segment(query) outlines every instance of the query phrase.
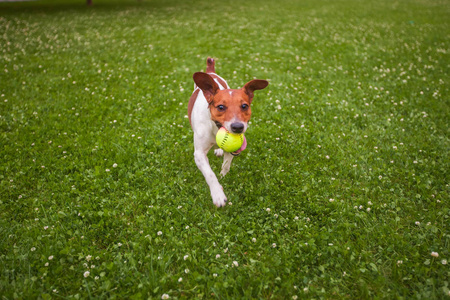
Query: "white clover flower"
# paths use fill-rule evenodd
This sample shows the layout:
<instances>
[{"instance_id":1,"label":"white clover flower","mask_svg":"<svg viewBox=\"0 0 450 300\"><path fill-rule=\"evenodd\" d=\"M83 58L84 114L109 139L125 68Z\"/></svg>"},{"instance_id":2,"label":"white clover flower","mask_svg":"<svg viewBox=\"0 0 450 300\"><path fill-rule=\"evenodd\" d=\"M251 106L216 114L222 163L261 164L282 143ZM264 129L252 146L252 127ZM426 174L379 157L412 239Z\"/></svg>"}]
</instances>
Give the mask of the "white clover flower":
<instances>
[{"instance_id":1,"label":"white clover flower","mask_svg":"<svg viewBox=\"0 0 450 300\"><path fill-rule=\"evenodd\" d=\"M183 278L181 276L178 280L178 282L182 282Z\"/></svg>"},{"instance_id":2,"label":"white clover flower","mask_svg":"<svg viewBox=\"0 0 450 300\"><path fill-rule=\"evenodd\" d=\"M190 256L186 255L182 258L185 260Z\"/></svg>"},{"instance_id":3,"label":"white clover flower","mask_svg":"<svg viewBox=\"0 0 450 300\"><path fill-rule=\"evenodd\" d=\"M421 222L417 221L416 220L415 225L420 225L420 223Z\"/></svg>"},{"instance_id":4,"label":"white clover flower","mask_svg":"<svg viewBox=\"0 0 450 300\"><path fill-rule=\"evenodd\" d=\"M252 238L252 242L255 243L256 242L256 238Z\"/></svg>"},{"instance_id":5,"label":"white clover flower","mask_svg":"<svg viewBox=\"0 0 450 300\"><path fill-rule=\"evenodd\" d=\"M213 277L217 277L218 275L219 274L215 273L214 272Z\"/></svg>"},{"instance_id":6,"label":"white clover flower","mask_svg":"<svg viewBox=\"0 0 450 300\"><path fill-rule=\"evenodd\" d=\"M189 269L186 269L184 270L187 275L190 271L189 270Z\"/></svg>"},{"instance_id":7,"label":"white clover flower","mask_svg":"<svg viewBox=\"0 0 450 300\"><path fill-rule=\"evenodd\" d=\"M114 163L113 166L113 168L116 168L118 166L117 163Z\"/></svg>"},{"instance_id":8,"label":"white clover flower","mask_svg":"<svg viewBox=\"0 0 450 300\"><path fill-rule=\"evenodd\" d=\"M51 260L55 257L52 255L48 257L48 260Z\"/></svg>"},{"instance_id":9,"label":"white clover flower","mask_svg":"<svg viewBox=\"0 0 450 300\"><path fill-rule=\"evenodd\" d=\"M444 265L447 265L447 261L448 260L444 259L440 262Z\"/></svg>"},{"instance_id":10,"label":"white clover flower","mask_svg":"<svg viewBox=\"0 0 450 300\"><path fill-rule=\"evenodd\" d=\"M86 272L85 271L83 275L86 279L90 274L90 273L91 272L87 271Z\"/></svg>"},{"instance_id":11,"label":"white clover flower","mask_svg":"<svg viewBox=\"0 0 450 300\"><path fill-rule=\"evenodd\" d=\"M277 246L276 243L273 243L272 246L274 248L278 247Z\"/></svg>"},{"instance_id":12,"label":"white clover flower","mask_svg":"<svg viewBox=\"0 0 450 300\"><path fill-rule=\"evenodd\" d=\"M169 299L170 298L168 294L163 294L161 297L161 299L165 300L163 299Z\"/></svg>"},{"instance_id":13,"label":"white clover flower","mask_svg":"<svg viewBox=\"0 0 450 300\"><path fill-rule=\"evenodd\" d=\"M221 257L220 254L217 254L216 257L216 259L219 259Z\"/></svg>"},{"instance_id":14,"label":"white clover flower","mask_svg":"<svg viewBox=\"0 0 450 300\"><path fill-rule=\"evenodd\" d=\"M162 231L158 231L157 234L158 236L162 235Z\"/></svg>"},{"instance_id":15,"label":"white clover flower","mask_svg":"<svg viewBox=\"0 0 450 300\"><path fill-rule=\"evenodd\" d=\"M237 261L233 261L233 266L238 267L239 265Z\"/></svg>"},{"instance_id":16,"label":"white clover flower","mask_svg":"<svg viewBox=\"0 0 450 300\"><path fill-rule=\"evenodd\" d=\"M33 252L37 249L34 247L33 247L29 250Z\"/></svg>"},{"instance_id":17,"label":"white clover flower","mask_svg":"<svg viewBox=\"0 0 450 300\"><path fill-rule=\"evenodd\" d=\"M86 261L90 261L92 258L92 256L91 255L87 255L86 257Z\"/></svg>"},{"instance_id":18,"label":"white clover flower","mask_svg":"<svg viewBox=\"0 0 450 300\"><path fill-rule=\"evenodd\" d=\"M431 252L431 256L435 257L439 257L439 254L436 252Z\"/></svg>"}]
</instances>

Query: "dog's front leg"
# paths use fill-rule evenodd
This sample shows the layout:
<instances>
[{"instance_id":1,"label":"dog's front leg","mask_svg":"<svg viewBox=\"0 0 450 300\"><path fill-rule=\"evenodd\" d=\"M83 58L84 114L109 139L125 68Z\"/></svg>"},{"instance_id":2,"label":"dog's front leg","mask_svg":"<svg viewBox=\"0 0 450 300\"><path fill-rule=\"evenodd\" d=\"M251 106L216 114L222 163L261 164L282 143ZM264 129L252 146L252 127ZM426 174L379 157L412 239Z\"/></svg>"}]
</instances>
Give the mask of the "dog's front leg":
<instances>
[{"instance_id":1,"label":"dog's front leg","mask_svg":"<svg viewBox=\"0 0 450 300\"><path fill-rule=\"evenodd\" d=\"M232 161L234 156L230 153L224 151L224 156L223 160L222 169L220 173L221 176L223 177L229 172L231 164Z\"/></svg>"},{"instance_id":2,"label":"dog's front leg","mask_svg":"<svg viewBox=\"0 0 450 300\"><path fill-rule=\"evenodd\" d=\"M231 164L232 161L234 156L231 154L222 150L223 149L215 149L214 154L219 157L223 156L224 157L223 160L222 169L220 173L221 176L223 177L229 172Z\"/></svg>"},{"instance_id":3,"label":"dog's front leg","mask_svg":"<svg viewBox=\"0 0 450 300\"><path fill-rule=\"evenodd\" d=\"M223 189L214 173L211 168L207 156L207 151L199 149L195 149L194 155L196 164L202 173L206 181L209 186L213 202L217 207L221 207L225 205L227 199L223 191Z\"/></svg>"}]
</instances>

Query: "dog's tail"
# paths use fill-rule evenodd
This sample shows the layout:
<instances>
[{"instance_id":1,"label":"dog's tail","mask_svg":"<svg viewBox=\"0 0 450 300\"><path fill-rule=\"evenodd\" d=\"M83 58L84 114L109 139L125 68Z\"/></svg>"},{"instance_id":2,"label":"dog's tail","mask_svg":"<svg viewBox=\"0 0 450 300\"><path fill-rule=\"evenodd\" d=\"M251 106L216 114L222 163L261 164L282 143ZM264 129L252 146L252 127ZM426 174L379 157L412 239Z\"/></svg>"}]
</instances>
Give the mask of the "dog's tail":
<instances>
[{"instance_id":1,"label":"dog's tail","mask_svg":"<svg viewBox=\"0 0 450 300\"><path fill-rule=\"evenodd\" d=\"M215 60L212 58L208 57L207 62L206 74L207 73L215 73Z\"/></svg>"}]
</instances>

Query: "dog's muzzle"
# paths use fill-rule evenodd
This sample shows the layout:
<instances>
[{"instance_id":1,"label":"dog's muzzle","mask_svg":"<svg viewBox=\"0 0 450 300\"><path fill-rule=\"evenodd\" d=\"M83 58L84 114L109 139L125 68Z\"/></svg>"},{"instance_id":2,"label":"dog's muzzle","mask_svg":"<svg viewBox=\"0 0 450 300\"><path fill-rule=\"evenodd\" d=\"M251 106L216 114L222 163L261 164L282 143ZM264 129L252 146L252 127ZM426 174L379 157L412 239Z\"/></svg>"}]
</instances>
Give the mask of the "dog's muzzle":
<instances>
[{"instance_id":1,"label":"dog's muzzle","mask_svg":"<svg viewBox=\"0 0 450 300\"><path fill-rule=\"evenodd\" d=\"M243 132L244 131L244 127L245 127L243 123L239 122L235 122L230 125L230 127L232 132L234 133L238 133L238 134Z\"/></svg>"}]
</instances>

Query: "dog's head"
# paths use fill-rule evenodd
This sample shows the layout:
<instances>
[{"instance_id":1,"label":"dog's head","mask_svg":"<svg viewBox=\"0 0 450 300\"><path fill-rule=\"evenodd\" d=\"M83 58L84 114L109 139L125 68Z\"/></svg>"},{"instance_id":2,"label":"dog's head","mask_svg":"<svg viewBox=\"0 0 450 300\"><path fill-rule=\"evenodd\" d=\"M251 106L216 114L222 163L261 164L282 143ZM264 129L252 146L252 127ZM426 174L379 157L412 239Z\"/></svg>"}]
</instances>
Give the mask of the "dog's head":
<instances>
[{"instance_id":1,"label":"dog's head","mask_svg":"<svg viewBox=\"0 0 450 300\"><path fill-rule=\"evenodd\" d=\"M251 116L251 104L254 96L253 91L264 89L269 83L265 80L252 80L247 83L240 89L227 89L221 90L215 80L208 74L201 72L196 72L193 77L196 84L202 91L210 107L211 119L215 122L225 127L229 132L238 133L244 133L248 126L248 122Z\"/></svg>"}]
</instances>

